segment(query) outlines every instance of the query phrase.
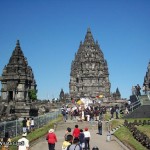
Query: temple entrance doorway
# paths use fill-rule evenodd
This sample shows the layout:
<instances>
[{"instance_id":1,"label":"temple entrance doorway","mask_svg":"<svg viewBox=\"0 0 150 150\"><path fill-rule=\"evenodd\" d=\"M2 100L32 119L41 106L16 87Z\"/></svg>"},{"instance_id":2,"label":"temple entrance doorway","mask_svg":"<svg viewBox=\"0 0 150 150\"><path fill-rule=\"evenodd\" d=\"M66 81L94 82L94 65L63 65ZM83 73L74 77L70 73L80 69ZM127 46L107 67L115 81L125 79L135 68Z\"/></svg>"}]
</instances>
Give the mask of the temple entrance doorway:
<instances>
[{"instance_id":1,"label":"temple entrance doorway","mask_svg":"<svg viewBox=\"0 0 150 150\"><path fill-rule=\"evenodd\" d=\"M8 103L11 101L13 101L13 91L9 91L8 94Z\"/></svg>"}]
</instances>

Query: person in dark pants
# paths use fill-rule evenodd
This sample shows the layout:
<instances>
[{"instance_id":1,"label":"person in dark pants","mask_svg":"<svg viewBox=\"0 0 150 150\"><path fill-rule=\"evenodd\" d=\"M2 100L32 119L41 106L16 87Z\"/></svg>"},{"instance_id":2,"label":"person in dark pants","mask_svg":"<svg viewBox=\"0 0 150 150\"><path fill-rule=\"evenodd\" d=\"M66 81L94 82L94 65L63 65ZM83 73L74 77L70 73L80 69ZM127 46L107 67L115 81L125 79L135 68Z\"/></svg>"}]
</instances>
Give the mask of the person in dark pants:
<instances>
[{"instance_id":1,"label":"person in dark pants","mask_svg":"<svg viewBox=\"0 0 150 150\"><path fill-rule=\"evenodd\" d=\"M100 120L98 120L98 132L101 136L102 134L102 121Z\"/></svg>"},{"instance_id":2,"label":"person in dark pants","mask_svg":"<svg viewBox=\"0 0 150 150\"><path fill-rule=\"evenodd\" d=\"M55 143L57 142L57 138L54 132L54 129L50 129L48 135L47 133L46 139L48 142L48 146L49 150L55 150Z\"/></svg>"},{"instance_id":3,"label":"person in dark pants","mask_svg":"<svg viewBox=\"0 0 150 150\"><path fill-rule=\"evenodd\" d=\"M85 136L85 150L89 150L90 148L90 143L89 145L90 141L90 137L91 137L89 130L88 132L88 128L85 128L84 134Z\"/></svg>"},{"instance_id":4,"label":"person in dark pants","mask_svg":"<svg viewBox=\"0 0 150 150\"><path fill-rule=\"evenodd\" d=\"M22 121L23 133L26 133L27 131L27 121L25 116L24 119Z\"/></svg>"},{"instance_id":5,"label":"person in dark pants","mask_svg":"<svg viewBox=\"0 0 150 150\"><path fill-rule=\"evenodd\" d=\"M115 107L116 117L116 119L119 119L118 115L119 113L119 106L117 104Z\"/></svg>"}]
</instances>

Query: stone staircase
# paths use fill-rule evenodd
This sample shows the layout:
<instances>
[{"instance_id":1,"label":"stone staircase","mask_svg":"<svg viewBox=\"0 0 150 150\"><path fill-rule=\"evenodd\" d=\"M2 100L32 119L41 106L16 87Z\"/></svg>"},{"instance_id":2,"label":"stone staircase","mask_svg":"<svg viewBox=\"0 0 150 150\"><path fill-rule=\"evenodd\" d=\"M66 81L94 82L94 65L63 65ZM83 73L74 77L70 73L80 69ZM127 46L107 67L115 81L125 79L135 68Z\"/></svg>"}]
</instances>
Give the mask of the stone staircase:
<instances>
[{"instance_id":1,"label":"stone staircase","mask_svg":"<svg viewBox=\"0 0 150 150\"><path fill-rule=\"evenodd\" d=\"M150 100L149 100L147 95L141 95L140 97L139 95L139 100L141 104L141 106L140 106L134 110L129 114L123 117L126 118L150 118Z\"/></svg>"}]
</instances>

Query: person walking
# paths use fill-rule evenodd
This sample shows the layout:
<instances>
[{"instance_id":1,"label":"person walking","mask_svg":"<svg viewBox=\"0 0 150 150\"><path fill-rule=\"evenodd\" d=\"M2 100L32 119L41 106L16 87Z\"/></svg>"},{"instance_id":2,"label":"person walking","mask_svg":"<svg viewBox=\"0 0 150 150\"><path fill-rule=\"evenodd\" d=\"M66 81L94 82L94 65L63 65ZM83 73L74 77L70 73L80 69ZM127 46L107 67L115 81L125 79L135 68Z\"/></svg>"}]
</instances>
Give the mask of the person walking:
<instances>
[{"instance_id":1,"label":"person walking","mask_svg":"<svg viewBox=\"0 0 150 150\"><path fill-rule=\"evenodd\" d=\"M101 136L102 134L102 121L100 120L98 120L98 132Z\"/></svg>"},{"instance_id":2,"label":"person walking","mask_svg":"<svg viewBox=\"0 0 150 150\"><path fill-rule=\"evenodd\" d=\"M67 150L67 147L72 144L73 136L71 135L67 135L65 140L62 145L62 150Z\"/></svg>"},{"instance_id":3,"label":"person walking","mask_svg":"<svg viewBox=\"0 0 150 150\"><path fill-rule=\"evenodd\" d=\"M74 138L73 143L74 144L72 144L67 147L67 150L82 150L82 148L79 143L79 138Z\"/></svg>"},{"instance_id":4,"label":"person walking","mask_svg":"<svg viewBox=\"0 0 150 150\"><path fill-rule=\"evenodd\" d=\"M71 128L69 126L67 129L64 137L66 141L68 135L72 135L71 130Z\"/></svg>"},{"instance_id":5,"label":"person walking","mask_svg":"<svg viewBox=\"0 0 150 150\"><path fill-rule=\"evenodd\" d=\"M23 133L26 133L27 131L27 121L25 116L24 119L22 121Z\"/></svg>"},{"instance_id":6,"label":"person walking","mask_svg":"<svg viewBox=\"0 0 150 150\"><path fill-rule=\"evenodd\" d=\"M79 140L80 144L82 148L85 148L85 136L82 129L80 129Z\"/></svg>"},{"instance_id":7,"label":"person walking","mask_svg":"<svg viewBox=\"0 0 150 150\"><path fill-rule=\"evenodd\" d=\"M26 138L27 134L28 133L23 133L22 136L23 137L18 140L18 150L29 150L29 140Z\"/></svg>"},{"instance_id":8,"label":"person walking","mask_svg":"<svg viewBox=\"0 0 150 150\"><path fill-rule=\"evenodd\" d=\"M91 135L89 131L88 132L88 128L85 128L84 134L85 136L85 150L89 150L90 148L90 143L89 145L90 141Z\"/></svg>"},{"instance_id":9,"label":"person walking","mask_svg":"<svg viewBox=\"0 0 150 150\"><path fill-rule=\"evenodd\" d=\"M80 130L78 127L78 125L75 125L75 127L73 131L73 137L75 138L79 138Z\"/></svg>"},{"instance_id":10,"label":"person walking","mask_svg":"<svg viewBox=\"0 0 150 150\"><path fill-rule=\"evenodd\" d=\"M49 150L55 150L55 143L57 142L57 138L55 132L54 134L54 129L50 129L48 135L47 133L46 139L48 143L48 146Z\"/></svg>"}]
</instances>

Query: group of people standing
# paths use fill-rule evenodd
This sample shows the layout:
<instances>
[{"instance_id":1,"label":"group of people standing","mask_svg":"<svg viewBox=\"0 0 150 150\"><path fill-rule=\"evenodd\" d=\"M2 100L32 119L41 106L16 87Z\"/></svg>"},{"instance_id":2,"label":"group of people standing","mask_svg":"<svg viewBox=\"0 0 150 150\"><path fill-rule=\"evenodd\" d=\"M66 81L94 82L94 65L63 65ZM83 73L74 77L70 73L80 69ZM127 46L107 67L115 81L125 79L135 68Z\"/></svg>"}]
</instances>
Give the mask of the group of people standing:
<instances>
[{"instance_id":1,"label":"group of people standing","mask_svg":"<svg viewBox=\"0 0 150 150\"><path fill-rule=\"evenodd\" d=\"M141 88L139 84L135 85L137 86L132 86L132 95L141 96Z\"/></svg>"},{"instance_id":2,"label":"group of people standing","mask_svg":"<svg viewBox=\"0 0 150 150\"><path fill-rule=\"evenodd\" d=\"M76 124L73 130L73 132L70 127L68 127L64 135L64 142L62 144L62 150L89 150L90 148L90 142L91 134L87 127L84 128L84 131L83 129L79 129L79 126ZM54 129L50 129L48 135L47 133L46 139L48 143L49 150L54 150L55 148L55 143L57 142L57 138L55 132L54 134ZM93 148L93 150L100 150L97 148ZM101 130L98 131L102 134L102 130ZM100 128L102 129L102 127Z\"/></svg>"},{"instance_id":3,"label":"group of people standing","mask_svg":"<svg viewBox=\"0 0 150 150\"><path fill-rule=\"evenodd\" d=\"M78 121L88 121L93 122L94 120L96 121L100 119L104 119L102 117L104 116L102 115L106 113L106 109L105 107L95 106L96 107L92 106L87 106L86 108L83 106L77 106L71 107L67 106L63 106L61 109L62 111L63 119L66 123L66 121L69 117L72 120L76 119Z\"/></svg>"},{"instance_id":4,"label":"group of people standing","mask_svg":"<svg viewBox=\"0 0 150 150\"><path fill-rule=\"evenodd\" d=\"M34 131L34 119L32 118L28 118L24 117L24 119L22 121L23 133L28 133L32 131L33 129Z\"/></svg>"}]
</instances>

